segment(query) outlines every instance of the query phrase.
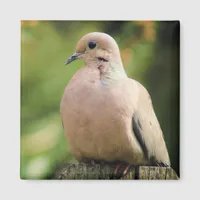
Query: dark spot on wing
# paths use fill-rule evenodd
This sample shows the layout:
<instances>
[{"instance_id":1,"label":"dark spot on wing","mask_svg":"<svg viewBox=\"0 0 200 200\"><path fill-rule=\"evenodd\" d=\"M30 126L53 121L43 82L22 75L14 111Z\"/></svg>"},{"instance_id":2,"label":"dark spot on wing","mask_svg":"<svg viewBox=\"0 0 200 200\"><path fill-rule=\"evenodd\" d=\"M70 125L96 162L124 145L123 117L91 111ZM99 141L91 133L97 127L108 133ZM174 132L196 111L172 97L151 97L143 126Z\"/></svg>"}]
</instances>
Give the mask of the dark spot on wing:
<instances>
[{"instance_id":1,"label":"dark spot on wing","mask_svg":"<svg viewBox=\"0 0 200 200\"><path fill-rule=\"evenodd\" d=\"M142 128L139 120L137 121L138 123L138 125L141 130L142 130Z\"/></svg>"},{"instance_id":2,"label":"dark spot on wing","mask_svg":"<svg viewBox=\"0 0 200 200\"><path fill-rule=\"evenodd\" d=\"M149 159L148 152L147 148L142 137L141 131L142 129L141 125L139 121L136 116L137 115L133 115L132 120L132 126L133 132L135 135L137 140L141 147L146 158Z\"/></svg>"}]
</instances>

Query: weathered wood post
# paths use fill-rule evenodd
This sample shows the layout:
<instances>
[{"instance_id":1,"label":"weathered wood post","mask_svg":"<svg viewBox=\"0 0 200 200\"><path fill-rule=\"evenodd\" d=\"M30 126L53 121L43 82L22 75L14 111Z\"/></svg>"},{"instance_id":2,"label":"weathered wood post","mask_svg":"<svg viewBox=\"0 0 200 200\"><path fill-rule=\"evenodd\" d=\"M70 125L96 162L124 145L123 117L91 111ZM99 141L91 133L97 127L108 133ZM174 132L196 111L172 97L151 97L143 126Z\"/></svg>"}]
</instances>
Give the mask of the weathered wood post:
<instances>
[{"instance_id":1,"label":"weathered wood post","mask_svg":"<svg viewBox=\"0 0 200 200\"><path fill-rule=\"evenodd\" d=\"M111 165L103 164L91 164L79 163L77 164L66 164L56 171L54 175L53 179L77 180L97 180L116 179L116 176L114 179L113 173L115 166ZM139 166L135 167L131 166L133 167L130 167L129 172L123 177L119 179L128 180L138 180L136 179L143 180L178 180L179 178L176 173L172 168L168 167L143 166Z\"/></svg>"}]
</instances>

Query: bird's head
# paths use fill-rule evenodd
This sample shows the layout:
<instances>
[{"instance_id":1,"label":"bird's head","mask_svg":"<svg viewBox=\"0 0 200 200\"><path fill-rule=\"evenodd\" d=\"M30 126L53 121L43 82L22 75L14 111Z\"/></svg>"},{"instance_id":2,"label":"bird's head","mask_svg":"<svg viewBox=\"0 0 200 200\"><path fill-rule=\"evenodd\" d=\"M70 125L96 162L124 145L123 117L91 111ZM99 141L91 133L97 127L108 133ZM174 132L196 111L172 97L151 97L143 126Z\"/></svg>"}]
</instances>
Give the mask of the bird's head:
<instances>
[{"instance_id":1,"label":"bird's head","mask_svg":"<svg viewBox=\"0 0 200 200\"><path fill-rule=\"evenodd\" d=\"M123 66L121 59L119 48L116 42L112 37L107 34L99 32L93 32L85 35L81 38L77 44L76 48L76 52L70 57L68 59L65 64L68 64L75 60L80 59L82 59L85 63L85 67L98 68L100 71L101 77L102 79L106 79L105 82L107 83L109 78L110 80L119 79L125 76Z\"/></svg>"},{"instance_id":2,"label":"bird's head","mask_svg":"<svg viewBox=\"0 0 200 200\"><path fill-rule=\"evenodd\" d=\"M85 35L81 38L77 44L76 48L76 52L67 60L65 64L68 64L75 60L79 59L83 59L87 66L88 65L95 66L104 62L119 62L121 65L121 59L119 49L117 44L113 38L107 34L99 32L93 32Z\"/></svg>"}]
</instances>

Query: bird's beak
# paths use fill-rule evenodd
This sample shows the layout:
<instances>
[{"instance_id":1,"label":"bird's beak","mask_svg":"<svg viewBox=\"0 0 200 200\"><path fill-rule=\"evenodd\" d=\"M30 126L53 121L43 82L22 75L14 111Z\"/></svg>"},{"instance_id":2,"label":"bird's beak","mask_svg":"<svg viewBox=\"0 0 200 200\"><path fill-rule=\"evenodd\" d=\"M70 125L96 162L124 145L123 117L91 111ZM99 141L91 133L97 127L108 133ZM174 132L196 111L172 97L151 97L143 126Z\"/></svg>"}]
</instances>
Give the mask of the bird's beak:
<instances>
[{"instance_id":1,"label":"bird's beak","mask_svg":"<svg viewBox=\"0 0 200 200\"><path fill-rule=\"evenodd\" d=\"M70 63L75 60L77 60L80 56L81 55L83 54L81 53L77 53L75 52L72 56L68 58L69 59L65 62L65 66L66 65Z\"/></svg>"}]
</instances>

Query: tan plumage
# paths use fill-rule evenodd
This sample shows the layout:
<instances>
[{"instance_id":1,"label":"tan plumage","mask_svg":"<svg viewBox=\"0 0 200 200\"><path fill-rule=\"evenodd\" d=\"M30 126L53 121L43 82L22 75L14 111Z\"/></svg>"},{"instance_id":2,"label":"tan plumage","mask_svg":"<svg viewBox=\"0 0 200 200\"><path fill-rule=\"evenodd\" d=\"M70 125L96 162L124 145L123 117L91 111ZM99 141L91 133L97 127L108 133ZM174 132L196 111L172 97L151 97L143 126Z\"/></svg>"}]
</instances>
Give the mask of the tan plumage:
<instances>
[{"instance_id":1,"label":"tan plumage","mask_svg":"<svg viewBox=\"0 0 200 200\"><path fill-rule=\"evenodd\" d=\"M166 165L170 165L169 158L162 132L155 114L150 97L147 91L141 84L134 80L127 77L123 67L118 46L112 37L104 33L90 33L82 37L78 44L76 50L76 54L69 58L68 63L78 58L83 60L85 64L73 77L65 89L60 108L67 141L74 156L80 161L96 160L111 161L123 161L132 164L155 164L162 163ZM87 46L91 41L96 44L95 48L91 49Z\"/></svg>"}]
</instances>

